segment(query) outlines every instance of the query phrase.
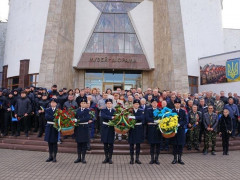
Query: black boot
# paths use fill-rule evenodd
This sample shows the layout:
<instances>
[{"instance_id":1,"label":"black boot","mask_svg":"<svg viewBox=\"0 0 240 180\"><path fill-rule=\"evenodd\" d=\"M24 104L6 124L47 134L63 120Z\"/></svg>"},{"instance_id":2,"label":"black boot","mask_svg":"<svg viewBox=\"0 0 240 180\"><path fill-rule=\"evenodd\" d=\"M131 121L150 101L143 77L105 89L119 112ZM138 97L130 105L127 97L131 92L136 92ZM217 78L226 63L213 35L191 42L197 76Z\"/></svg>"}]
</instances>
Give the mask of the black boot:
<instances>
[{"instance_id":1,"label":"black boot","mask_svg":"<svg viewBox=\"0 0 240 180\"><path fill-rule=\"evenodd\" d=\"M52 153L49 153L49 158L45 161L48 162L53 161L53 158Z\"/></svg>"},{"instance_id":2,"label":"black boot","mask_svg":"<svg viewBox=\"0 0 240 180\"><path fill-rule=\"evenodd\" d=\"M154 164L154 154L151 154L151 162L150 160L149 164Z\"/></svg>"},{"instance_id":3,"label":"black boot","mask_svg":"<svg viewBox=\"0 0 240 180\"><path fill-rule=\"evenodd\" d=\"M42 137L42 134L44 133L40 132L39 133L37 137Z\"/></svg>"},{"instance_id":4,"label":"black boot","mask_svg":"<svg viewBox=\"0 0 240 180\"><path fill-rule=\"evenodd\" d=\"M130 164L134 164L134 155L132 153L130 156Z\"/></svg>"},{"instance_id":5,"label":"black boot","mask_svg":"<svg viewBox=\"0 0 240 180\"><path fill-rule=\"evenodd\" d=\"M228 155L229 155L228 151L229 147L227 146L226 145L225 154Z\"/></svg>"},{"instance_id":6,"label":"black boot","mask_svg":"<svg viewBox=\"0 0 240 180\"><path fill-rule=\"evenodd\" d=\"M136 158L135 163L140 164L141 164L141 161L139 159L139 154L136 154Z\"/></svg>"},{"instance_id":7,"label":"black boot","mask_svg":"<svg viewBox=\"0 0 240 180\"><path fill-rule=\"evenodd\" d=\"M159 158L159 154L157 153L155 157L155 163L158 165L160 165L160 163L158 159Z\"/></svg>"},{"instance_id":8,"label":"black boot","mask_svg":"<svg viewBox=\"0 0 240 180\"><path fill-rule=\"evenodd\" d=\"M226 155L226 149L224 145L223 150L223 155Z\"/></svg>"},{"instance_id":9,"label":"black boot","mask_svg":"<svg viewBox=\"0 0 240 180\"><path fill-rule=\"evenodd\" d=\"M109 159L108 154L109 153L105 152L105 159L102 163L104 164L109 162Z\"/></svg>"},{"instance_id":10,"label":"black boot","mask_svg":"<svg viewBox=\"0 0 240 180\"><path fill-rule=\"evenodd\" d=\"M181 158L182 156L180 153L178 156L178 163L184 165L185 164L182 160Z\"/></svg>"},{"instance_id":11,"label":"black boot","mask_svg":"<svg viewBox=\"0 0 240 180\"><path fill-rule=\"evenodd\" d=\"M85 164L86 164L86 162L85 158L86 152L83 152L82 155L82 163Z\"/></svg>"},{"instance_id":12,"label":"black boot","mask_svg":"<svg viewBox=\"0 0 240 180\"><path fill-rule=\"evenodd\" d=\"M174 154L174 160L173 158L172 164L176 164L177 162L177 156L178 155Z\"/></svg>"},{"instance_id":13,"label":"black boot","mask_svg":"<svg viewBox=\"0 0 240 180\"><path fill-rule=\"evenodd\" d=\"M112 157L112 153L109 153L109 164L113 164Z\"/></svg>"},{"instance_id":14,"label":"black boot","mask_svg":"<svg viewBox=\"0 0 240 180\"><path fill-rule=\"evenodd\" d=\"M78 163L81 162L81 153L78 153L78 157L77 160L74 161L74 163Z\"/></svg>"},{"instance_id":15,"label":"black boot","mask_svg":"<svg viewBox=\"0 0 240 180\"><path fill-rule=\"evenodd\" d=\"M56 157L56 153L53 153L53 158L52 162L54 163L57 162Z\"/></svg>"}]
</instances>

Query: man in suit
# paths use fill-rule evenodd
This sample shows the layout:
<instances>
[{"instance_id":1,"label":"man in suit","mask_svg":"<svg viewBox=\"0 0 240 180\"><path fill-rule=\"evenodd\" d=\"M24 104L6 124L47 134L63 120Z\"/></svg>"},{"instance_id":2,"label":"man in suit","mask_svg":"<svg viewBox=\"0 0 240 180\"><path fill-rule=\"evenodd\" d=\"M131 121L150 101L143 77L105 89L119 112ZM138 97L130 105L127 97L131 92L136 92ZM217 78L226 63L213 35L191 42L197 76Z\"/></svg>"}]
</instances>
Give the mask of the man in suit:
<instances>
[{"instance_id":1,"label":"man in suit","mask_svg":"<svg viewBox=\"0 0 240 180\"><path fill-rule=\"evenodd\" d=\"M76 118L79 122L79 126L76 126L75 131L76 140L77 144L77 148L78 156L77 160L74 161L74 163L77 163L82 162L84 165L86 162L85 157L87 148L87 144L89 141L89 123L93 123L92 122L89 112L89 109L86 108L86 103L87 103L86 99L81 99L80 102L79 107L77 110L76 114Z\"/></svg>"},{"instance_id":2,"label":"man in suit","mask_svg":"<svg viewBox=\"0 0 240 180\"><path fill-rule=\"evenodd\" d=\"M160 150L160 145L162 137L161 133L158 127L158 123L157 122L158 118L154 117L154 111L158 109L159 110L161 110L157 108L158 103L158 99L152 99L151 102L152 107L147 109L146 114L146 120L148 124L148 141L151 147L150 148L151 162L150 160L149 164L153 164L155 163L159 165L160 163L158 159L159 158ZM154 159L154 155L155 153L155 157Z\"/></svg>"},{"instance_id":3,"label":"man in suit","mask_svg":"<svg viewBox=\"0 0 240 180\"><path fill-rule=\"evenodd\" d=\"M136 158L135 163L140 164L141 164L140 159L139 161L140 149L140 144L144 142L144 131L143 127L144 119L144 113L140 108L139 110L140 100L136 99L133 102L133 117L128 117L131 118L132 118L136 120L136 123L134 128L130 129L129 133L128 142L130 145L130 155L131 159L130 160L130 164L134 164L134 144L136 144Z\"/></svg>"},{"instance_id":4,"label":"man in suit","mask_svg":"<svg viewBox=\"0 0 240 180\"><path fill-rule=\"evenodd\" d=\"M218 123L218 118L217 114L213 112L214 110L214 109L213 105L209 105L208 108L208 112L204 114L203 119L203 121L205 129L205 133L204 150L204 155L207 155L209 146L209 141L212 141L212 150L211 154L214 155L216 155L215 151L216 143L216 139Z\"/></svg>"},{"instance_id":5,"label":"man in suit","mask_svg":"<svg viewBox=\"0 0 240 180\"><path fill-rule=\"evenodd\" d=\"M115 110L112 107L113 103L112 99L106 99L105 104L106 102L106 108L101 110L101 115L103 122L102 121L101 136L101 140L103 144L104 142L104 146L105 160L101 163L106 163L113 164L112 159L113 150L114 146L113 145L114 143L115 131L113 126L109 126L108 122L114 119L114 114Z\"/></svg>"},{"instance_id":6,"label":"man in suit","mask_svg":"<svg viewBox=\"0 0 240 180\"><path fill-rule=\"evenodd\" d=\"M186 139L185 130L184 126L188 123L186 113L183 109L180 108L181 102L181 100L179 99L175 99L174 103L175 109L174 107L173 112L177 113L178 117L178 129L176 134L175 137L172 138L173 144L173 151L174 159L172 162L172 164L176 164L177 162L180 164L184 165L184 163L182 160L183 147L184 147ZM178 159L177 161L177 157L178 155Z\"/></svg>"},{"instance_id":7,"label":"man in suit","mask_svg":"<svg viewBox=\"0 0 240 180\"><path fill-rule=\"evenodd\" d=\"M54 126L54 114L56 111L57 104L57 100L53 98L50 101L50 108L47 108L45 111L45 118L47 121L47 123L45 131L45 135L44 139L47 143L48 141L49 153L49 158L45 161L47 162L51 162L49 161L56 162L56 157L58 149L58 144L57 146L58 138L58 131Z\"/></svg>"}]
</instances>

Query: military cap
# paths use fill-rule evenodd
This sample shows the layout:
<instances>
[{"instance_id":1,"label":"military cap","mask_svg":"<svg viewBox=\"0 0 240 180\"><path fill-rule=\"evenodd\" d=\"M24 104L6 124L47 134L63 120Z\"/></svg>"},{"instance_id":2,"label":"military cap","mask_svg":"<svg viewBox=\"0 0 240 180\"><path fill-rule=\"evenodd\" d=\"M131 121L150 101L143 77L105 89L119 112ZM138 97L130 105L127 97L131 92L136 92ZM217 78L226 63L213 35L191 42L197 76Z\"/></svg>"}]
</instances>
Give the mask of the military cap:
<instances>
[{"instance_id":1,"label":"military cap","mask_svg":"<svg viewBox=\"0 0 240 180\"><path fill-rule=\"evenodd\" d=\"M109 102L113 103L112 99L106 99L105 103Z\"/></svg>"},{"instance_id":2,"label":"military cap","mask_svg":"<svg viewBox=\"0 0 240 180\"><path fill-rule=\"evenodd\" d=\"M139 99L135 99L133 102L133 104L138 103L140 104L140 100Z\"/></svg>"},{"instance_id":3,"label":"military cap","mask_svg":"<svg viewBox=\"0 0 240 180\"><path fill-rule=\"evenodd\" d=\"M176 103L180 103L181 105L181 100L177 98L174 100L174 105Z\"/></svg>"},{"instance_id":4,"label":"military cap","mask_svg":"<svg viewBox=\"0 0 240 180\"><path fill-rule=\"evenodd\" d=\"M151 103L155 101L158 103L159 102L158 99L154 98L152 100L151 98Z\"/></svg>"}]
</instances>

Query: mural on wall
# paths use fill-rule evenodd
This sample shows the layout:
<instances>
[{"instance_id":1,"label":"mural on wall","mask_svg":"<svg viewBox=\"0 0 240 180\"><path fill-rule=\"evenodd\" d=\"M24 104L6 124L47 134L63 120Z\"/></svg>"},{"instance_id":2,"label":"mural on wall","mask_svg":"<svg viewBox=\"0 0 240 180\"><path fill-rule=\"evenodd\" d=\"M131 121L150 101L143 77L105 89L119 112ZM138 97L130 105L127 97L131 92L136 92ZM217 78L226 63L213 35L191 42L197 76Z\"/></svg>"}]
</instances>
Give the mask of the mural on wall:
<instances>
[{"instance_id":1,"label":"mural on wall","mask_svg":"<svg viewBox=\"0 0 240 180\"><path fill-rule=\"evenodd\" d=\"M235 58L237 59L232 59L225 61L217 63L201 63L200 61L200 84L203 85L210 84L214 84L230 82L240 81L240 67L239 69L240 63L240 58Z\"/></svg>"}]
</instances>

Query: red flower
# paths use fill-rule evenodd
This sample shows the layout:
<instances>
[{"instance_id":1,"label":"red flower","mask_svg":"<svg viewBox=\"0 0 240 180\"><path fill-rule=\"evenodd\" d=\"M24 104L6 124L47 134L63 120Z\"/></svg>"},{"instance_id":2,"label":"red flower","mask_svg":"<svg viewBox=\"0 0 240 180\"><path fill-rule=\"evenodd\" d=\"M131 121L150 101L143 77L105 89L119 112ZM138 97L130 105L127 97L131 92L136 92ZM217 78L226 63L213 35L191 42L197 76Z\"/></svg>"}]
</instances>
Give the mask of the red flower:
<instances>
[{"instance_id":1,"label":"red flower","mask_svg":"<svg viewBox=\"0 0 240 180\"><path fill-rule=\"evenodd\" d=\"M122 126L125 126L125 123L122 123Z\"/></svg>"}]
</instances>

